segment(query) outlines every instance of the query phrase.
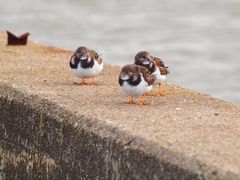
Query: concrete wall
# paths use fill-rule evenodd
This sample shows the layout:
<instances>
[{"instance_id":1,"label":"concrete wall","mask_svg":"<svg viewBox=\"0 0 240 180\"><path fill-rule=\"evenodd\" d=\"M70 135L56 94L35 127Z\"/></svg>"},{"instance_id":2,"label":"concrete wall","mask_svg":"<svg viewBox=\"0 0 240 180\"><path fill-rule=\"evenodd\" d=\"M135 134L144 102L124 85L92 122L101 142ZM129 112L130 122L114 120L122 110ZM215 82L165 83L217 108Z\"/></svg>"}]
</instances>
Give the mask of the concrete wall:
<instances>
[{"instance_id":1,"label":"concrete wall","mask_svg":"<svg viewBox=\"0 0 240 180\"><path fill-rule=\"evenodd\" d=\"M195 173L194 173L163 161L161 162L152 155L138 149L130 148L132 140L128 137L125 142L119 140L124 138L122 134L116 131L111 131L106 134L106 129L96 130L92 123L93 121L84 117L78 120L82 122L80 126L74 126L75 116L62 108L45 100L40 100L35 96L27 96L7 86L1 84L0 89L0 122L1 152L0 175L1 179L117 179L203 179Z\"/></svg>"},{"instance_id":2,"label":"concrete wall","mask_svg":"<svg viewBox=\"0 0 240 180\"><path fill-rule=\"evenodd\" d=\"M98 86L82 86L74 85L79 79L73 76L69 71L69 59L73 52L29 42L27 46L6 46L6 33L0 33L0 82L0 180L5 179L150 179L240 179L240 106L222 101L215 98L168 83L164 84L165 97L146 97L147 106L129 105L124 103L128 98L121 90L118 83L120 68L106 63L103 71L97 78Z\"/></svg>"}]
</instances>

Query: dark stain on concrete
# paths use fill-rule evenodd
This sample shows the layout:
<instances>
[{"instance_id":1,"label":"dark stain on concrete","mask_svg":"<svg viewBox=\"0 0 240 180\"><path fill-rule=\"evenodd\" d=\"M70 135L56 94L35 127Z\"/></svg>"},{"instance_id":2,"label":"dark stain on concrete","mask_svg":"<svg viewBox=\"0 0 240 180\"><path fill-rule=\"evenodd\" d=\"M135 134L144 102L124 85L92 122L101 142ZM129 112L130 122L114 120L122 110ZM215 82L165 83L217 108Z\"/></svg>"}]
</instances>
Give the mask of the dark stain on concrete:
<instances>
[{"instance_id":1,"label":"dark stain on concrete","mask_svg":"<svg viewBox=\"0 0 240 180\"><path fill-rule=\"evenodd\" d=\"M179 179L203 179L200 175L175 165L159 160L150 153L149 154L134 146L131 149L131 144L135 138L128 137L124 137L116 130L111 130L106 126L107 131L99 127L98 134L95 133L96 127L91 120L83 116L78 117L60 107L45 100L40 100L35 96L27 96L6 86L1 86L0 95L0 131L2 155L1 162L1 176L4 179L83 179ZM73 122L80 122L76 127Z\"/></svg>"}]
</instances>

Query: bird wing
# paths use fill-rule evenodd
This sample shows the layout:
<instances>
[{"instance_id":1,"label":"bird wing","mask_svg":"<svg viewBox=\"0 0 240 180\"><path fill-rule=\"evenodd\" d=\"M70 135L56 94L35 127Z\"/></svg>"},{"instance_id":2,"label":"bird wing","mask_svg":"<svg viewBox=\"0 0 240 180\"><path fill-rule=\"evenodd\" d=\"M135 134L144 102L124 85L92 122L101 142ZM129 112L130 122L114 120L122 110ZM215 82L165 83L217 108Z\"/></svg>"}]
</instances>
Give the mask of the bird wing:
<instances>
[{"instance_id":1,"label":"bird wing","mask_svg":"<svg viewBox=\"0 0 240 180\"><path fill-rule=\"evenodd\" d=\"M159 69L161 73L161 75L166 75L170 73L168 69L165 67L160 66Z\"/></svg>"},{"instance_id":2,"label":"bird wing","mask_svg":"<svg viewBox=\"0 0 240 180\"><path fill-rule=\"evenodd\" d=\"M154 57L152 56L153 61L155 62L158 67L163 66L161 67L165 67L165 65L163 61L159 58L158 57Z\"/></svg>"},{"instance_id":3,"label":"bird wing","mask_svg":"<svg viewBox=\"0 0 240 180\"><path fill-rule=\"evenodd\" d=\"M152 55L153 60L156 64L160 71L162 75L166 75L170 73L168 69L168 67L166 67L164 63L160 58L156 57L153 57Z\"/></svg>"},{"instance_id":4,"label":"bird wing","mask_svg":"<svg viewBox=\"0 0 240 180\"><path fill-rule=\"evenodd\" d=\"M90 50L90 56L95 59L96 59L96 60L100 65L102 63L102 59L98 54L96 51L92 50Z\"/></svg>"},{"instance_id":5,"label":"bird wing","mask_svg":"<svg viewBox=\"0 0 240 180\"><path fill-rule=\"evenodd\" d=\"M143 77L148 84L151 85L153 84L156 79L157 78L153 75L151 73L147 68L141 66L141 68L139 68L140 71L143 75Z\"/></svg>"}]
</instances>

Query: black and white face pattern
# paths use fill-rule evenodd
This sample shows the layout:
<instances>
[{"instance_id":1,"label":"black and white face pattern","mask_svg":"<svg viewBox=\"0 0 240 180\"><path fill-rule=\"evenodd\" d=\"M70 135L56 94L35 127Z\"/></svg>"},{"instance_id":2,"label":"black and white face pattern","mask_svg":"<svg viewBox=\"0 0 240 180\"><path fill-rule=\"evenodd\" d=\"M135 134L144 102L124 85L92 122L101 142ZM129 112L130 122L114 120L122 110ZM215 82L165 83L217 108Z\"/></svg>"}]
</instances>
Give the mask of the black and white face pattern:
<instances>
[{"instance_id":1,"label":"black and white face pattern","mask_svg":"<svg viewBox=\"0 0 240 180\"><path fill-rule=\"evenodd\" d=\"M123 67L119 77L119 83L121 87L125 81L126 82L130 85L135 86L136 86L140 83L141 79L141 77L140 73L138 73L136 69L132 68L130 67L132 66L126 66L124 67Z\"/></svg>"},{"instance_id":2,"label":"black and white face pattern","mask_svg":"<svg viewBox=\"0 0 240 180\"><path fill-rule=\"evenodd\" d=\"M146 68L142 66L133 64L129 64L131 65L126 65L123 67L119 76L119 83L121 87L124 92L131 96L141 96L145 93L151 90L153 84L155 80L155 76L150 73L150 71Z\"/></svg>"},{"instance_id":3,"label":"black and white face pattern","mask_svg":"<svg viewBox=\"0 0 240 180\"><path fill-rule=\"evenodd\" d=\"M141 82L142 78L145 80L148 85L152 85L155 79L155 76L151 74L151 73L148 69L144 67L139 65L132 64L130 65L126 65L123 67L119 76L119 84L122 86L123 83L126 82L130 85L135 86L139 85Z\"/></svg>"},{"instance_id":4,"label":"black and white face pattern","mask_svg":"<svg viewBox=\"0 0 240 180\"><path fill-rule=\"evenodd\" d=\"M149 52L145 51L141 51L137 53L135 57L134 63L137 65L143 66L146 67L152 74L156 69L156 65L153 60L152 57Z\"/></svg>"},{"instance_id":5,"label":"black and white face pattern","mask_svg":"<svg viewBox=\"0 0 240 180\"><path fill-rule=\"evenodd\" d=\"M75 53L76 58L80 60L80 61L84 61L88 59L89 53L89 52L88 48L87 48L83 46L82 46L78 48Z\"/></svg>"},{"instance_id":6,"label":"black and white face pattern","mask_svg":"<svg viewBox=\"0 0 240 180\"><path fill-rule=\"evenodd\" d=\"M75 52L73 56L71 57L70 62L70 67L74 69L76 69L80 63L80 65L83 69L84 68L92 68L94 64L94 60L93 59L90 55L90 50L87 48L83 46L82 46L78 48Z\"/></svg>"}]
</instances>

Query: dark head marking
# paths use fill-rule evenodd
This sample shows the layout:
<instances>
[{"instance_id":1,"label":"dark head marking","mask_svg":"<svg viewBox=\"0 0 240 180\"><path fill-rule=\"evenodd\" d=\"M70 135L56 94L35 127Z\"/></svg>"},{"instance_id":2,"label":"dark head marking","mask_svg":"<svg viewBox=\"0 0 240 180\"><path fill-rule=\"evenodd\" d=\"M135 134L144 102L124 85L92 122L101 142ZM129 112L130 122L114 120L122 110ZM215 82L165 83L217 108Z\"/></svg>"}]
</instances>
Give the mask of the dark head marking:
<instances>
[{"instance_id":1,"label":"dark head marking","mask_svg":"<svg viewBox=\"0 0 240 180\"><path fill-rule=\"evenodd\" d=\"M137 53L134 60L135 62L135 64L140 65L145 65L149 64L149 63L152 59L152 58L149 52L145 51L141 51Z\"/></svg>"},{"instance_id":2,"label":"dark head marking","mask_svg":"<svg viewBox=\"0 0 240 180\"><path fill-rule=\"evenodd\" d=\"M134 59L136 65L138 65L146 67L151 73L155 71L156 67L156 65L153 60L152 57L149 52L145 51L141 51L137 53L135 57L135 61Z\"/></svg>"},{"instance_id":3,"label":"dark head marking","mask_svg":"<svg viewBox=\"0 0 240 180\"><path fill-rule=\"evenodd\" d=\"M90 54L90 53L89 49L84 46L79 47L75 52L74 55L80 60L87 60Z\"/></svg>"}]
</instances>

